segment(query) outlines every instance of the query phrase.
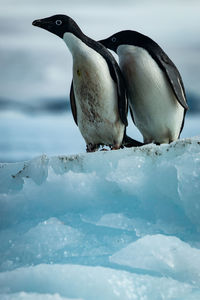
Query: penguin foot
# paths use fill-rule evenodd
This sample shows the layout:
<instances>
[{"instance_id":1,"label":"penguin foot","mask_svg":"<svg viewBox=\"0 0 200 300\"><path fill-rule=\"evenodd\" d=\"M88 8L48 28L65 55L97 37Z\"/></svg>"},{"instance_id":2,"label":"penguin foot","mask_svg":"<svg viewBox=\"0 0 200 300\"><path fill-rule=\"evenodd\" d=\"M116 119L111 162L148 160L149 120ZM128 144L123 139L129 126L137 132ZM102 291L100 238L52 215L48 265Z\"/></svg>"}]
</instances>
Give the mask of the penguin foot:
<instances>
[{"instance_id":1,"label":"penguin foot","mask_svg":"<svg viewBox=\"0 0 200 300\"><path fill-rule=\"evenodd\" d=\"M120 148L120 146L111 146L111 150L119 150Z\"/></svg>"},{"instance_id":2,"label":"penguin foot","mask_svg":"<svg viewBox=\"0 0 200 300\"><path fill-rule=\"evenodd\" d=\"M139 147L144 145L144 143L138 141L133 139L130 137L126 135L125 134L123 141L123 146L128 147L128 148L131 147Z\"/></svg>"},{"instance_id":3,"label":"penguin foot","mask_svg":"<svg viewBox=\"0 0 200 300\"><path fill-rule=\"evenodd\" d=\"M94 152L98 150L100 145L96 144L92 144L90 143L86 145L86 152Z\"/></svg>"}]
</instances>

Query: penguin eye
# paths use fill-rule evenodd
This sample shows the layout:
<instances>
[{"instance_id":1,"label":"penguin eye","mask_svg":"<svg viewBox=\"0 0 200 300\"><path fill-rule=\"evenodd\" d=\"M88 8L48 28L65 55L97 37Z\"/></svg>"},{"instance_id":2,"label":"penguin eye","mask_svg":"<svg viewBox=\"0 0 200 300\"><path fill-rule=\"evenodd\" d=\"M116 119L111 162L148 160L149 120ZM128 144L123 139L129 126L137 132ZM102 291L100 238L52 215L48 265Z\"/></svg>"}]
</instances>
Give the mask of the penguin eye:
<instances>
[{"instance_id":1,"label":"penguin eye","mask_svg":"<svg viewBox=\"0 0 200 300\"><path fill-rule=\"evenodd\" d=\"M116 42L116 37L112 37L111 41L112 39L112 42Z\"/></svg>"},{"instance_id":2,"label":"penguin eye","mask_svg":"<svg viewBox=\"0 0 200 300\"><path fill-rule=\"evenodd\" d=\"M60 26L62 23L62 21L60 20L56 20L55 23L56 25Z\"/></svg>"}]
</instances>

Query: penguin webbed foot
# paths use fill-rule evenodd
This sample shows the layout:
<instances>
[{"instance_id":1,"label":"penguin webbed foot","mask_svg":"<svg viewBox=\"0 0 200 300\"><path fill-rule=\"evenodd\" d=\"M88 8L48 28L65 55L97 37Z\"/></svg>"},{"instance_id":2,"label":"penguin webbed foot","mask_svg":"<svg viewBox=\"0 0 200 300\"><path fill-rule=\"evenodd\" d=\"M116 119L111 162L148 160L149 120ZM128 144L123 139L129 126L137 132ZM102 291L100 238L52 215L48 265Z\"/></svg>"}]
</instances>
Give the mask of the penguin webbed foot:
<instances>
[{"instance_id":1,"label":"penguin webbed foot","mask_svg":"<svg viewBox=\"0 0 200 300\"><path fill-rule=\"evenodd\" d=\"M110 149L113 150L118 150L122 147L120 146L119 146L113 145L115 146L111 146Z\"/></svg>"},{"instance_id":2,"label":"penguin webbed foot","mask_svg":"<svg viewBox=\"0 0 200 300\"><path fill-rule=\"evenodd\" d=\"M86 145L86 151L87 153L91 152L95 152L99 150L100 146L101 147L100 151L108 151L109 149L110 148L110 150L116 150L120 149L120 146L113 145L109 145L109 146L108 145L100 144L94 144L90 143ZM106 148L106 147L110 147L108 148Z\"/></svg>"},{"instance_id":3,"label":"penguin webbed foot","mask_svg":"<svg viewBox=\"0 0 200 300\"><path fill-rule=\"evenodd\" d=\"M146 144L133 139L127 135L125 135L123 141L122 147L128 147L126 148L135 147L140 147Z\"/></svg>"},{"instance_id":4,"label":"penguin webbed foot","mask_svg":"<svg viewBox=\"0 0 200 300\"><path fill-rule=\"evenodd\" d=\"M86 151L87 153L91 152L95 152L99 149L100 145L101 144L92 144L90 143L86 145Z\"/></svg>"}]
</instances>

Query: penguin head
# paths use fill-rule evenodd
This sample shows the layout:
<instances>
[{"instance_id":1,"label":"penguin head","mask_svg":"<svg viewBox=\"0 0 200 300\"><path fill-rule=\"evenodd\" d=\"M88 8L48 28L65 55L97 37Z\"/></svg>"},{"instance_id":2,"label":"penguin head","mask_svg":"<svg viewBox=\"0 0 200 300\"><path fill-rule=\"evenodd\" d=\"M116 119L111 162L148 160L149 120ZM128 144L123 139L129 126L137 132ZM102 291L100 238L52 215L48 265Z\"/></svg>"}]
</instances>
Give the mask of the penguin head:
<instances>
[{"instance_id":1,"label":"penguin head","mask_svg":"<svg viewBox=\"0 0 200 300\"><path fill-rule=\"evenodd\" d=\"M115 52L117 52L117 49L119 45L120 47L122 40L121 42L120 33L119 31L118 33L114 34L106 39L98 41L102 44L107 48Z\"/></svg>"},{"instance_id":2,"label":"penguin head","mask_svg":"<svg viewBox=\"0 0 200 300\"><path fill-rule=\"evenodd\" d=\"M50 17L36 20L33 21L32 24L34 26L40 27L60 37L60 38L64 38L63 37L66 32L74 33L72 34L77 35L81 33L81 30L74 20L68 16L64 15L55 15Z\"/></svg>"},{"instance_id":3,"label":"penguin head","mask_svg":"<svg viewBox=\"0 0 200 300\"><path fill-rule=\"evenodd\" d=\"M138 46L144 48L148 47L148 45L152 43L152 40L146 36L138 32L130 30L125 30L116 33L106 39L98 41L102 44L107 48L114 51L115 52L117 52L118 47L122 45L131 45Z\"/></svg>"}]
</instances>

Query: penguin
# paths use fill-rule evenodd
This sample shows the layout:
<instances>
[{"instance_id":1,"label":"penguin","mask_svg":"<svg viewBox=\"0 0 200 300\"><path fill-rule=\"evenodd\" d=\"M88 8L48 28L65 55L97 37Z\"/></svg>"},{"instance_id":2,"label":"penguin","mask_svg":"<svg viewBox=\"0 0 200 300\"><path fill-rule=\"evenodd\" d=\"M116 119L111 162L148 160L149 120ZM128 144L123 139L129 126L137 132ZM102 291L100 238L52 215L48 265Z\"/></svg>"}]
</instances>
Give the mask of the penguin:
<instances>
[{"instance_id":1,"label":"penguin","mask_svg":"<svg viewBox=\"0 0 200 300\"><path fill-rule=\"evenodd\" d=\"M117 63L111 53L101 44L93 40L84 34L74 20L68 16L64 15L55 15L50 17L33 21L33 25L44 29L54 34L63 39L72 55L73 61L73 77L70 94L70 101L73 117L86 143L86 152L92 152L97 151L99 147L105 145L116 150L123 146L123 141L126 136L127 116L127 112L128 108L126 94L123 77ZM142 144L138 142L135 141L137 146Z\"/></svg>"},{"instance_id":2,"label":"penguin","mask_svg":"<svg viewBox=\"0 0 200 300\"><path fill-rule=\"evenodd\" d=\"M181 76L176 66L158 44L150 38L138 32L130 30L124 30L116 33L106 39L99 41L107 48L116 52L119 58L119 65L125 80L128 96L128 100L132 119L135 124L141 133L145 144L150 143L160 144L165 143L171 143L179 138L184 125L185 115L188 108L184 86Z\"/></svg>"}]
</instances>

